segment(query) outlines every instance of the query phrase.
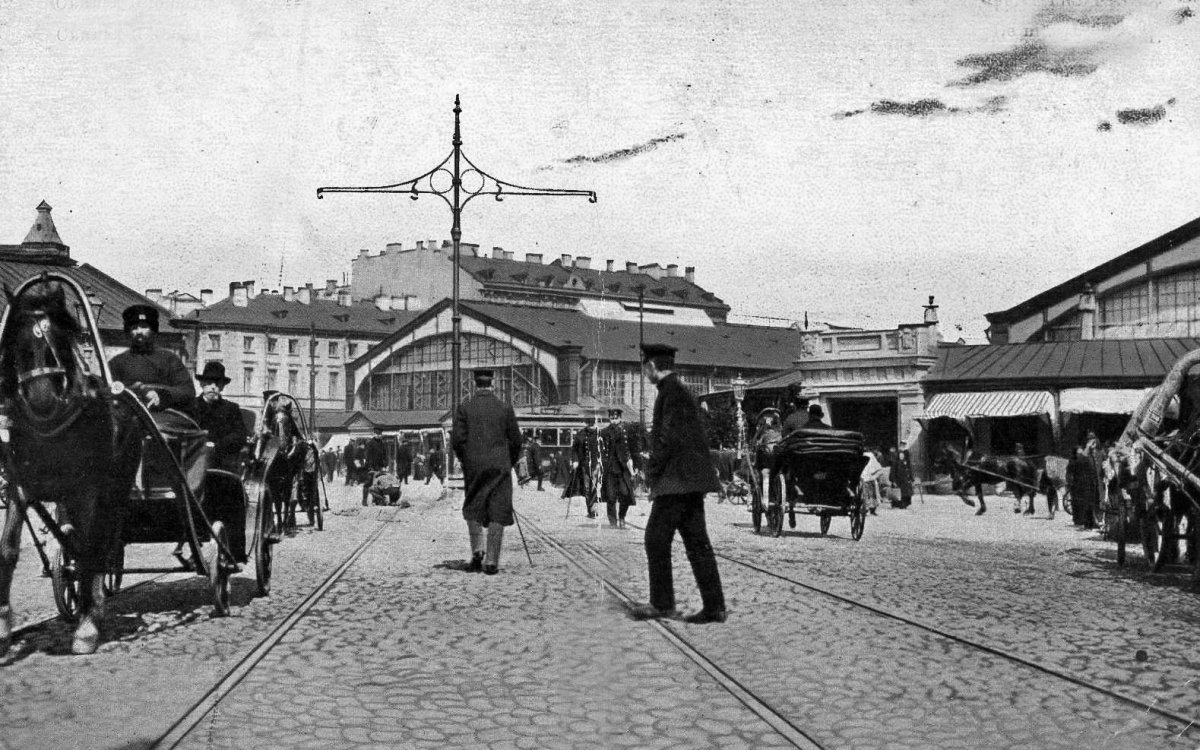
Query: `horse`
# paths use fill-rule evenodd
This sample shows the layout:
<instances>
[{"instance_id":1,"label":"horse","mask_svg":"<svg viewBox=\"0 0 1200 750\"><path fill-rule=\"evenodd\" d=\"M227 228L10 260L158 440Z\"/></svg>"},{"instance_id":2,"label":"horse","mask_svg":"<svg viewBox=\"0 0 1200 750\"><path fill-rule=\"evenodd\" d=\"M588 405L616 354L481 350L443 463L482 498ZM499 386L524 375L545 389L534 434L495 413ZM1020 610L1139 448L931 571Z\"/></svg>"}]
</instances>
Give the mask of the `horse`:
<instances>
[{"instance_id":1,"label":"horse","mask_svg":"<svg viewBox=\"0 0 1200 750\"><path fill-rule=\"evenodd\" d=\"M269 401L265 410L260 441L261 445L273 444L276 450L272 456L267 457L267 465L263 481L266 488L275 518L275 534L279 534L284 529L295 526L295 498L293 487L296 478L303 468L307 443L303 439L292 411L293 402L289 399L277 396Z\"/></svg>"},{"instance_id":2,"label":"horse","mask_svg":"<svg viewBox=\"0 0 1200 750\"><path fill-rule=\"evenodd\" d=\"M1023 498L1029 497L1029 507L1023 512L1027 515L1033 515L1036 493L1039 489L1046 494L1049 513L1053 519L1057 494L1036 462L1018 449L1017 455L1007 457L975 454L969 450L965 457L955 446L945 443L935 457L935 465L941 465L951 473L953 484L965 504L975 507L976 503L967 496L968 489L974 488L978 504L976 515L982 515L987 509L984 497L983 485L1005 482L1006 488L1013 493L1016 499L1015 513L1022 513Z\"/></svg>"},{"instance_id":3,"label":"horse","mask_svg":"<svg viewBox=\"0 0 1200 750\"><path fill-rule=\"evenodd\" d=\"M5 288L9 308L6 325L0 335L0 424L11 433L0 451L7 481L8 509L0 542L0 654L8 652L13 622L9 596L20 545L22 519L30 503L47 519L42 503L55 503L64 561L74 560L79 596L79 614L72 641L72 653L91 654L98 648L105 601L103 575L120 542L121 519L130 497L140 455L134 414L119 405L102 379L89 372L78 344L81 327L69 310L61 283L46 279L24 286L15 296Z\"/></svg>"}]
</instances>

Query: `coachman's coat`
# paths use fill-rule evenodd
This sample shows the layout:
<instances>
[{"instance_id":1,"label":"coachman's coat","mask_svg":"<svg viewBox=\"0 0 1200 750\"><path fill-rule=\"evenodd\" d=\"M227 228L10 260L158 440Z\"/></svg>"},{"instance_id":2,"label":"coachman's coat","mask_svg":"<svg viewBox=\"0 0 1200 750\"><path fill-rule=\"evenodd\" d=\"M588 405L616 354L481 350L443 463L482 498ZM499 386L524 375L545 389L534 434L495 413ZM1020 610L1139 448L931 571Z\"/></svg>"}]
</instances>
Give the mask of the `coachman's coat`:
<instances>
[{"instance_id":1,"label":"coachman's coat","mask_svg":"<svg viewBox=\"0 0 1200 750\"><path fill-rule=\"evenodd\" d=\"M647 483L653 496L719 492L721 487L710 457L709 449L694 397L680 381L676 374L671 373L657 384L658 392L653 414L653 423L650 439L650 455L646 470Z\"/></svg>"},{"instance_id":2,"label":"coachman's coat","mask_svg":"<svg viewBox=\"0 0 1200 750\"><path fill-rule=\"evenodd\" d=\"M452 447L463 468L465 494L463 518L486 526L492 522L507 526L514 524L511 472L519 457L522 441L516 416L511 406L500 400L491 391L483 391L461 403L455 413L451 435Z\"/></svg>"}]
</instances>

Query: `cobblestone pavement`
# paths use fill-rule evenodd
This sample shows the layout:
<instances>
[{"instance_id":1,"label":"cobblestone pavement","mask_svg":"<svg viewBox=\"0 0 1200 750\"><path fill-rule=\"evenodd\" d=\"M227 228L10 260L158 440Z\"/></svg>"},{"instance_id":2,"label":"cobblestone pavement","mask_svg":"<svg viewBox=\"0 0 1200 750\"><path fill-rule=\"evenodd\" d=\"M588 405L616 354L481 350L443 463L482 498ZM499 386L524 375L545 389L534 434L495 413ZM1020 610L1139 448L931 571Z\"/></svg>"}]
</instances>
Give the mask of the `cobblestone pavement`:
<instances>
[{"instance_id":1,"label":"cobblestone pavement","mask_svg":"<svg viewBox=\"0 0 1200 750\"><path fill-rule=\"evenodd\" d=\"M565 559L556 545L636 601L647 599L642 532L584 518L577 499L568 518L557 493L522 490L518 496L532 567L515 528L509 528L499 576L468 574L455 569L467 552L458 499L421 485L405 492L412 508L362 508L355 490L335 485L325 532L304 532L278 547L272 597L254 599L252 576L235 577L233 618L212 619L208 590L199 578L153 583L111 600L108 642L92 657L69 657L66 626L42 629L17 643L0 675L0 747L142 747L161 735L383 523L383 534L179 745L188 748L299 747L647 747L791 747L789 740L724 686L731 680L824 747L1098 747L1125 748L1198 747L1200 738L1181 725L1083 686L1003 658L999 651L1189 717L1200 717L1200 605L1182 575L1149 575L1137 554L1126 569L1114 567L1114 545L1071 527L1067 517L1018 516L998 497L980 518L954 498L931 496L906 511L881 508L858 543L849 539L847 519L835 517L829 537L818 535L816 518L803 516L778 539L754 535L746 507L708 503L709 528L719 554L752 562L759 570L720 560L731 617L725 625L666 624L720 670L715 678L648 624L630 621L617 597ZM796 585L815 586L992 649L987 651ZM676 545L676 583L680 604L699 604L682 548ZM642 526L649 506L643 501L630 512L631 525Z\"/></svg>"}]
</instances>

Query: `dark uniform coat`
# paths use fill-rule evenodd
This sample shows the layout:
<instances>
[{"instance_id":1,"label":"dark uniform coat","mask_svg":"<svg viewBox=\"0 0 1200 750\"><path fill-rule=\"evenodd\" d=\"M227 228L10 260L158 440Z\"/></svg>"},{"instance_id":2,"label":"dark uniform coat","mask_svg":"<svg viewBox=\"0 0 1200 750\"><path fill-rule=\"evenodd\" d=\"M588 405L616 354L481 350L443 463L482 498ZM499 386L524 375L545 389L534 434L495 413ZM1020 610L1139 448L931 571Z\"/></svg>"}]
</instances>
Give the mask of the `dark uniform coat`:
<instances>
[{"instance_id":1,"label":"dark uniform coat","mask_svg":"<svg viewBox=\"0 0 1200 750\"><path fill-rule=\"evenodd\" d=\"M595 500L595 489L596 468L598 459L597 430L589 425L576 433L572 443L571 451L576 464L567 483L562 496L566 498L577 496L584 496L590 506Z\"/></svg>"},{"instance_id":2,"label":"dark uniform coat","mask_svg":"<svg viewBox=\"0 0 1200 750\"><path fill-rule=\"evenodd\" d=\"M197 397L189 410L199 426L207 432L210 440L215 446L215 463L217 467L236 473L239 469L240 454L247 441L247 434L241 412L237 404L220 397L210 404L202 397Z\"/></svg>"},{"instance_id":3,"label":"dark uniform coat","mask_svg":"<svg viewBox=\"0 0 1200 750\"><path fill-rule=\"evenodd\" d=\"M522 443L518 422L511 406L497 398L490 390L484 390L460 404L454 416L451 434L451 445L463 468L465 496L463 518L486 526L493 522L508 526L514 524L511 472L519 456Z\"/></svg>"},{"instance_id":4,"label":"dark uniform coat","mask_svg":"<svg viewBox=\"0 0 1200 750\"><path fill-rule=\"evenodd\" d=\"M375 436L368 440L365 447L364 456L367 471L380 471L386 469L388 464L387 450L382 437Z\"/></svg>"},{"instance_id":5,"label":"dark uniform coat","mask_svg":"<svg viewBox=\"0 0 1200 750\"><path fill-rule=\"evenodd\" d=\"M113 379L132 389L141 398L146 391L153 390L159 393L161 408L185 410L190 408L196 393L192 376L178 356L167 350L153 348L148 351L126 351L110 359L109 366Z\"/></svg>"},{"instance_id":6,"label":"dark uniform coat","mask_svg":"<svg viewBox=\"0 0 1200 750\"><path fill-rule=\"evenodd\" d=\"M650 441L650 453L646 473L651 493L655 496L718 492L721 487L709 454L709 449L695 399L675 374L671 373L657 383L658 395L655 403Z\"/></svg>"},{"instance_id":7,"label":"dark uniform coat","mask_svg":"<svg viewBox=\"0 0 1200 750\"><path fill-rule=\"evenodd\" d=\"M610 424L599 431L599 443L603 474L601 489L604 501L614 500L623 505L635 505L633 493L633 478L629 471L628 465L632 460L628 442L628 434L623 424Z\"/></svg>"}]
</instances>

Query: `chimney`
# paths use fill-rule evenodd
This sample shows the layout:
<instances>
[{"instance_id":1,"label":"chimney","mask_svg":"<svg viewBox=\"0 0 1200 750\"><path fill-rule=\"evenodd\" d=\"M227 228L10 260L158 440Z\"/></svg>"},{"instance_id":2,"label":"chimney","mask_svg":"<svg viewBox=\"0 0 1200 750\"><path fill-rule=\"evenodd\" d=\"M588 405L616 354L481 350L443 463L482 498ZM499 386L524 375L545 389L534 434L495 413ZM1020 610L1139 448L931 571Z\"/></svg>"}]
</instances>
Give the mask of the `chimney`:
<instances>
[{"instance_id":1,"label":"chimney","mask_svg":"<svg viewBox=\"0 0 1200 750\"><path fill-rule=\"evenodd\" d=\"M348 307L352 305L352 296L349 289L340 289L337 293L337 302L338 306Z\"/></svg>"},{"instance_id":2,"label":"chimney","mask_svg":"<svg viewBox=\"0 0 1200 750\"><path fill-rule=\"evenodd\" d=\"M614 262L611 258L606 261L606 272L610 272L610 273L614 271Z\"/></svg>"},{"instance_id":3,"label":"chimney","mask_svg":"<svg viewBox=\"0 0 1200 750\"><path fill-rule=\"evenodd\" d=\"M676 264L669 264L666 268L666 275L669 277L680 277L679 266Z\"/></svg>"},{"instance_id":4,"label":"chimney","mask_svg":"<svg viewBox=\"0 0 1200 750\"><path fill-rule=\"evenodd\" d=\"M358 258L366 258L369 254L369 250L364 248L365 249L360 249L359 253Z\"/></svg>"},{"instance_id":5,"label":"chimney","mask_svg":"<svg viewBox=\"0 0 1200 750\"><path fill-rule=\"evenodd\" d=\"M438 245L436 240L426 240L426 246L430 249L436 251L438 250ZM444 248L449 245L449 241L446 241L443 245Z\"/></svg>"},{"instance_id":6,"label":"chimney","mask_svg":"<svg viewBox=\"0 0 1200 750\"><path fill-rule=\"evenodd\" d=\"M685 267L685 273L684 275L687 282L694 284L695 282L695 267Z\"/></svg>"},{"instance_id":7,"label":"chimney","mask_svg":"<svg viewBox=\"0 0 1200 750\"><path fill-rule=\"evenodd\" d=\"M377 308L382 311L389 311L391 308L391 296L382 293L375 296L373 300L374 303Z\"/></svg>"},{"instance_id":8,"label":"chimney","mask_svg":"<svg viewBox=\"0 0 1200 750\"><path fill-rule=\"evenodd\" d=\"M243 287L245 288L248 298L255 298L255 280L248 280L243 282Z\"/></svg>"},{"instance_id":9,"label":"chimney","mask_svg":"<svg viewBox=\"0 0 1200 750\"><path fill-rule=\"evenodd\" d=\"M336 293L337 287L337 279L326 279L325 285L324 294L328 296L332 296Z\"/></svg>"},{"instance_id":10,"label":"chimney","mask_svg":"<svg viewBox=\"0 0 1200 750\"><path fill-rule=\"evenodd\" d=\"M423 305L420 297L415 295L405 295L406 305L406 310L417 310L422 309Z\"/></svg>"},{"instance_id":11,"label":"chimney","mask_svg":"<svg viewBox=\"0 0 1200 750\"><path fill-rule=\"evenodd\" d=\"M201 305L206 308L211 305L213 299L214 293L212 289L200 289L200 295Z\"/></svg>"},{"instance_id":12,"label":"chimney","mask_svg":"<svg viewBox=\"0 0 1200 750\"><path fill-rule=\"evenodd\" d=\"M654 263L639 267L639 270L657 280L663 278L663 269L656 263Z\"/></svg>"},{"instance_id":13,"label":"chimney","mask_svg":"<svg viewBox=\"0 0 1200 750\"><path fill-rule=\"evenodd\" d=\"M561 256L561 264L563 268L572 268L572 255L563 253Z\"/></svg>"},{"instance_id":14,"label":"chimney","mask_svg":"<svg viewBox=\"0 0 1200 750\"><path fill-rule=\"evenodd\" d=\"M407 309L405 303L406 298L401 295L393 295L391 298L390 310L399 311Z\"/></svg>"},{"instance_id":15,"label":"chimney","mask_svg":"<svg viewBox=\"0 0 1200 750\"><path fill-rule=\"evenodd\" d=\"M416 243L416 249L421 250L425 249L425 244L423 240L417 240Z\"/></svg>"},{"instance_id":16,"label":"chimney","mask_svg":"<svg viewBox=\"0 0 1200 750\"><path fill-rule=\"evenodd\" d=\"M295 299L295 289L291 286L283 286L283 298L285 302L293 302Z\"/></svg>"},{"instance_id":17,"label":"chimney","mask_svg":"<svg viewBox=\"0 0 1200 750\"><path fill-rule=\"evenodd\" d=\"M937 315L938 306L934 302L934 296L930 295L928 305L924 305L924 320L925 324L934 324L938 323L938 313Z\"/></svg>"},{"instance_id":18,"label":"chimney","mask_svg":"<svg viewBox=\"0 0 1200 750\"><path fill-rule=\"evenodd\" d=\"M639 272L637 264L634 262L627 261L625 265L625 271L628 273L637 273Z\"/></svg>"},{"instance_id":19,"label":"chimney","mask_svg":"<svg viewBox=\"0 0 1200 750\"><path fill-rule=\"evenodd\" d=\"M590 270L590 264L591 258L588 256L579 256L576 260L576 267L586 270Z\"/></svg>"},{"instance_id":20,"label":"chimney","mask_svg":"<svg viewBox=\"0 0 1200 750\"><path fill-rule=\"evenodd\" d=\"M305 287L298 288L296 292L296 299L300 304L308 305L312 303L314 289L312 283L307 283Z\"/></svg>"},{"instance_id":21,"label":"chimney","mask_svg":"<svg viewBox=\"0 0 1200 750\"><path fill-rule=\"evenodd\" d=\"M528 263L542 264L543 259L543 255L540 253L526 253L525 257L525 261Z\"/></svg>"},{"instance_id":22,"label":"chimney","mask_svg":"<svg viewBox=\"0 0 1200 750\"><path fill-rule=\"evenodd\" d=\"M461 251L471 257L479 257L479 245L475 243L462 243L460 240L460 247Z\"/></svg>"},{"instance_id":23,"label":"chimney","mask_svg":"<svg viewBox=\"0 0 1200 750\"><path fill-rule=\"evenodd\" d=\"M230 285L230 296L235 307L247 307L248 301L247 291L244 285L233 281Z\"/></svg>"},{"instance_id":24,"label":"chimney","mask_svg":"<svg viewBox=\"0 0 1200 750\"><path fill-rule=\"evenodd\" d=\"M156 304L162 304L162 288L151 288L145 290L145 297L146 297Z\"/></svg>"},{"instance_id":25,"label":"chimney","mask_svg":"<svg viewBox=\"0 0 1200 750\"><path fill-rule=\"evenodd\" d=\"M501 259L504 257L504 253L503 249L499 247L493 246L492 251L492 258L497 259Z\"/></svg>"}]
</instances>

